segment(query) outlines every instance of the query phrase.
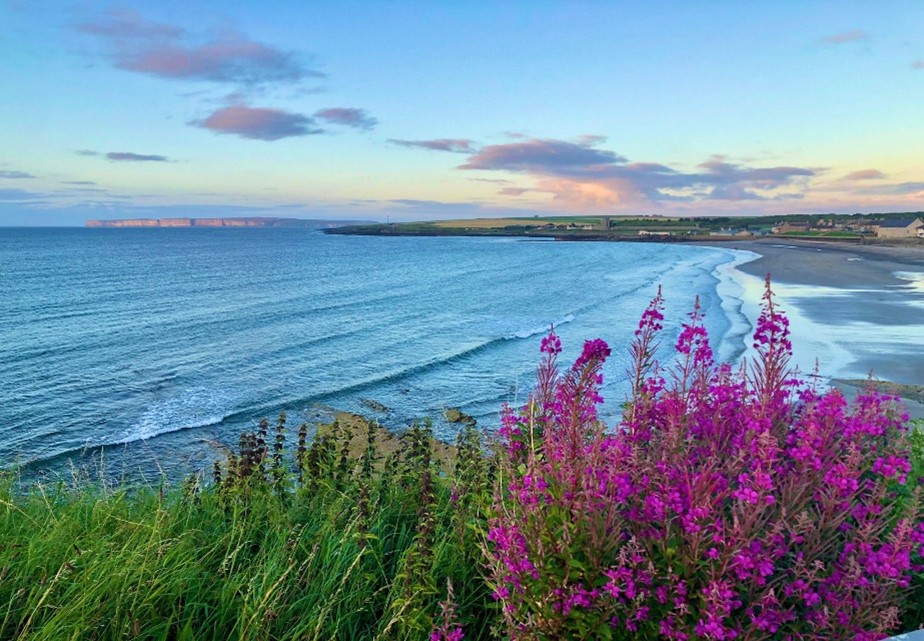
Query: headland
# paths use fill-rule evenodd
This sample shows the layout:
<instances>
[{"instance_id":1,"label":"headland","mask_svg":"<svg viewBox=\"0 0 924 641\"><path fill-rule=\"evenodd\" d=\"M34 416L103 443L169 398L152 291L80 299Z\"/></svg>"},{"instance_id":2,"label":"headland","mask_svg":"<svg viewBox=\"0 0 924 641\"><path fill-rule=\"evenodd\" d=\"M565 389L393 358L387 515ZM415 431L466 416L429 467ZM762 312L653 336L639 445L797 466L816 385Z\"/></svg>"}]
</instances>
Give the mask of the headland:
<instances>
[{"instance_id":1,"label":"headland","mask_svg":"<svg viewBox=\"0 0 924 641\"><path fill-rule=\"evenodd\" d=\"M344 221L309 219L266 217L201 218L186 217L174 218L146 218L103 220L89 220L85 223L85 227L96 228L178 228L201 227L276 227L299 228L319 228L343 225Z\"/></svg>"}]
</instances>

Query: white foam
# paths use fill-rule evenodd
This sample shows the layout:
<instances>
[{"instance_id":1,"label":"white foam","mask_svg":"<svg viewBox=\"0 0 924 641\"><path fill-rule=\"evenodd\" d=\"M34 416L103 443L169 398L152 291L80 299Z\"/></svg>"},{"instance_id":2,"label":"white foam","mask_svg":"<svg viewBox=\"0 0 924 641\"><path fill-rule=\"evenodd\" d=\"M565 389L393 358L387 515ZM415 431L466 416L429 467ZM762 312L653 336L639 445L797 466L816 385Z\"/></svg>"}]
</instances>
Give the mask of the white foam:
<instances>
[{"instance_id":1,"label":"white foam","mask_svg":"<svg viewBox=\"0 0 924 641\"><path fill-rule=\"evenodd\" d=\"M718 347L718 357L721 362L728 362L736 357L741 358L751 342L750 337L756 322L757 315L751 307L745 284L736 277L741 273L737 268L741 265L759 259L760 255L751 251L739 250L724 250L731 254L731 260L720 264L714 269L713 274L718 280L716 291L720 298L722 309L731 326Z\"/></svg>"},{"instance_id":2,"label":"white foam","mask_svg":"<svg viewBox=\"0 0 924 641\"><path fill-rule=\"evenodd\" d=\"M548 333L553 323L549 323L541 326L537 326L531 329L520 330L504 336L505 339L525 339L539 334ZM576 319L573 314L568 314L554 323L555 327L572 322Z\"/></svg>"},{"instance_id":3,"label":"white foam","mask_svg":"<svg viewBox=\"0 0 924 641\"><path fill-rule=\"evenodd\" d=\"M151 404L131 427L114 437L110 444L121 445L145 440L168 433L185 429L203 427L220 423L229 415L229 398L226 394L203 388L196 388Z\"/></svg>"},{"instance_id":4,"label":"white foam","mask_svg":"<svg viewBox=\"0 0 924 641\"><path fill-rule=\"evenodd\" d=\"M894 276L901 280L908 282L910 284L902 286L902 289L909 290L915 294L924 295L924 272L916 272L898 271L893 273Z\"/></svg>"}]
</instances>

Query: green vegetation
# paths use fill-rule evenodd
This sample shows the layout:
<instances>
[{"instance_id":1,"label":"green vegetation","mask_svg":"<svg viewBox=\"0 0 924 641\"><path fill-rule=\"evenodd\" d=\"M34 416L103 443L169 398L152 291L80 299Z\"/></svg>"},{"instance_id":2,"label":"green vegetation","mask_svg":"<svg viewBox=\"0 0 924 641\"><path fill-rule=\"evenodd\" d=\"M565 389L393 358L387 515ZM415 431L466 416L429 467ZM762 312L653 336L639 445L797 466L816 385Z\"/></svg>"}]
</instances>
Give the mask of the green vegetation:
<instances>
[{"instance_id":1,"label":"green vegetation","mask_svg":"<svg viewBox=\"0 0 924 641\"><path fill-rule=\"evenodd\" d=\"M859 379L847 379L842 382L862 389L868 387L889 395L896 395L903 399L911 400L920 403L924 403L924 386L895 383L887 381L882 381Z\"/></svg>"},{"instance_id":2,"label":"green vegetation","mask_svg":"<svg viewBox=\"0 0 924 641\"><path fill-rule=\"evenodd\" d=\"M359 225L329 229L325 233L370 235L481 236L528 236L575 240L701 240L744 237L769 234L776 228L774 235L848 241L855 241L872 234L870 226L886 220L908 218L924 215L920 212L902 213L840 215L836 214L701 217L681 218L656 215L644 216L571 216L467 219L439 221ZM806 229L777 228L784 223L808 225Z\"/></svg>"},{"instance_id":3,"label":"green vegetation","mask_svg":"<svg viewBox=\"0 0 924 641\"><path fill-rule=\"evenodd\" d=\"M34 487L26 494L16 493L16 479L7 473L0 482L0 639L218 639L427 639L451 579L457 612L473 640L486 637L496 611L481 575L481 502L487 495L487 470L478 432L469 426L461 431L455 463L442 472L433 459L429 428L417 426L386 456L381 455L382 429L358 420L337 423L307 445L306 428L301 428L293 456L283 451L287 436L283 418L277 430L265 423L256 433L242 436L241 446L205 488L194 478L181 487L108 488L82 479L72 486ZM361 454L350 451L360 438L366 445Z\"/></svg>"},{"instance_id":4,"label":"green vegetation","mask_svg":"<svg viewBox=\"0 0 924 641\"><path fill-rule=\"evenodd\" d=\"M233 640L429 639L432 630L464 626L465 640L499 638L504 623L486 578L486 533L492 514L493 490L499 456L486 453L477 428L465 423L453 448L434 442L428 424L417 425L401 438L393 438L373 422L345 415L310 438L307 425L290 434L283 414L274 426L264 420L255 432L241 435L239 448L213 470L209 481L193 476L180 486L114 487L82 477L52 486L36 485L24 491L14 473L0 473L0 639L56 640L60 639ZM924 622L924 573L915 574L902 615L904 630ZM924 422L918 422L912 438L912 480L924 475Z\"/></svg>"},{"instance_id":5,"label":"green vegetation","mask_svg":"<svg viewBox=\"0 0 924 641\"><path fill-rule=\"evenodd\" d=\"M791 237L822 238L859 238L863 235L857 233L836 231L806 231L802 232L787 232L780 234L780 236Z\"/></svg>"}]
</instances>

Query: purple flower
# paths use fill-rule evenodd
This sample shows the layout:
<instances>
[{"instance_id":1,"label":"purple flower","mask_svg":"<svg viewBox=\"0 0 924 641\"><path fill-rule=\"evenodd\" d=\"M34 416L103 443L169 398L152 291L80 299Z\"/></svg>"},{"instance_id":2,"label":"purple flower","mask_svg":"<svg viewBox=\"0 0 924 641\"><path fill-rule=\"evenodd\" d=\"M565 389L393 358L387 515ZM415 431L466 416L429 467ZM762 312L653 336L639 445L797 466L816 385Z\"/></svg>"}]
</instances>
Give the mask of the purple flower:
<instances>
[{"instance_id":1,"label":"purple flower","mask_svg":"<svg viewBox=\"0 0 924 641\"><path fill-rule=\"evenodd\" d=\"M582 353L575 362L573 367L577 370L583 367L589 363L602 364L611 353L611 350L605 341L599 338L585 341L583 348Z\"/></svg>"}]
</instances>

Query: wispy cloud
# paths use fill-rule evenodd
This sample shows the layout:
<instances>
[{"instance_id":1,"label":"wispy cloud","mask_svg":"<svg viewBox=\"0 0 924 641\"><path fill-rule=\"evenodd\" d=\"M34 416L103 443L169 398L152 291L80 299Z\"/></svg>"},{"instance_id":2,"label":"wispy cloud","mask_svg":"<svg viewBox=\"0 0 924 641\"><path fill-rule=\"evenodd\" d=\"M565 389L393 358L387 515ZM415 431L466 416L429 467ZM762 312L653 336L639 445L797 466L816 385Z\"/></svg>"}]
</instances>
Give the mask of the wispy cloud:
<instances>
[{"instance_id":1,"label":"wispy cloud","mask_svg":"<svg viewBox=\"0 0 924 641\"><path fill-rule=\"evenodd\" d=\"M109 152L104 155L108 160L120 162L168 162L169 158L163 155L149 154L139 154L131 152Z\"/></svg>"},{"instance_id":2,"label":"wispy cloud","mask_svg":"<svg viewBox=\"0 0 924 641\"><path fill-rule=\"evenodd\" d=\"M857 193L872 195L883 195L906 196L912 195L917 196L924 197L924 182L904 182L884 185L868 186L861 189Z\"/></svg>"},{"instance_id":3,"label":"wispy cloud","mask_svg":"<svg viewBox=\"0 0 924 641\"><path fill-rule=\"evenodd\" d=\"M249 85L268 83L297 81L309 77L324 77L322 73L305 65L293 54L253 40L238 31L226 30L205 39L197 38L178 26L150 21L137 12L126 10L112 10L92 20L74 25L77 31L96 37L105 44L107 55L114 66L127 71L146 74L168 79L203 81Z\"/></svg>"},{"instance_id":4,"label":"wispy cloud","mask_svg":"<svg viewBox=\"0 0 924 641\"><path fill-rule=\"evenodd\" d=\"M35 176L29 173L21 171L13 170L8 170L4 171L0 171L0 178L7 179L23 179L34 178Z\"/></svg>"},{"instance_id":5,"label":"wispy cloud","mask_svg":"<svg viewBox=\"0 0 924 641\"><path fill-rule=\"evenodd\" d=\"M911 65L913 69L920 70L924 69L924 59L919 59L914 61L913 61Z\"/></svg>"},{"instance_id":6,"label":"wispy cloud","mask_svg":"<svg viewBox=\"0 0 924 641\"><path fill-rule=\"evenodd\" d=\"M118 162L170 162L170 159L166 156L155 154L142 154L131 152L102 152L89 149L81 149L74 152L77 155L92 157L103 157L111 161ZM73 181L66 184L96 184L89 181Z\"/></svg>"},{"instance_id":7,"label":"wispy cloud","mask_svg":"<svg viewBox=\"0 0 924 641\"><path fill-rule=\"evenodd\" d=\"M841 180L850 182L885 179L887 176L880 171L875 169L868 169L864 170L860 170L852 172L844 176Z\"/></svg>"},{"instance_id":8,"label":"wispy cloud","mask_svg":"<svg viewBox=\"0 0 924 641\"><path fill-rule=\"evenodd\" d=\"M609 138L607 136L592 134L586 134L577 137L577 141L579 145L586 146L594 146L605 143Z\"/></svg>"},{"instance_id":9,"label":"wispy cloud","mask_svg":"<svg viewBox=\"0 0 924 641\"><path fill-rule=\"evenodd\" d=\"M6 201L17 202L34 200L45 197L44 195L20 189L0 189L0 201Z\"/></svg>"},{"instance_id":10,"label":"wispy cloud","mask_svg":"<svg viewBox=\"0 0 924 641\"><path fill-rule=\"evenodd\" d=\"M499 184L510 184L513 182L507 179L491 178L469 178L470 181L490 183Z\"/></svg>"},{"instance_id":11,"label":"wispy cloud","mask_svg":"<svg viewBox=\"0 0 924 641\"><path fill-rule=\"evenodd\" d=\"M505 187L498 192L499 195L512 196L518 197L528 192L543 191L534 188L512 187Z\"/></svg>"},{"instance_id":12,"label":"wispy cloud","mask_svg":"<svg viewBox=\"0 0 924 641\"><path fill-rule=\"evenodd\" d=\"M371 116L366 110L357 108L325 108L314 113L313 117L329 124L350 127L362 130L372 130L378 123L377 119Z\"/></svg>"},{"instance_id":13,"label":"wispy cloud","mask_svg":"<svg viewBox=\"0 0 924 641\"><path fill-rule=\"evenodd\" d=\"M867 40L869 38L869 34L865 30L856 29L835 34L822 39L823 43L837 45Z\"/></svg>"},{"instance_id":14,"label":"wispy cloud","mask_svg":"<svg viewBox=\"0 0 924 641\"><path fill-rule=\"evenodd\" d=\"M413 148L420 148L429 150L471 154L477 152L477 146L472 140L460 138L458 139L442 138L444 139L414 140L390 139L387 141L398 146Z\"/></svg>"},{"instance_id":15,"label":"wispy cloud","mask_svg":"<svg viewBox=\"0 0 924 641\"><path fill-rule=\"evenodd\" d=\"M307 116L278 109L249 107L240 105L221 108L202 120L192 121L190 124L221 134L231 134L250 139L273 141L289 137L296 137L323 133L323 129L319 128L314 120Z\"/></svg>"}]
</instances>

